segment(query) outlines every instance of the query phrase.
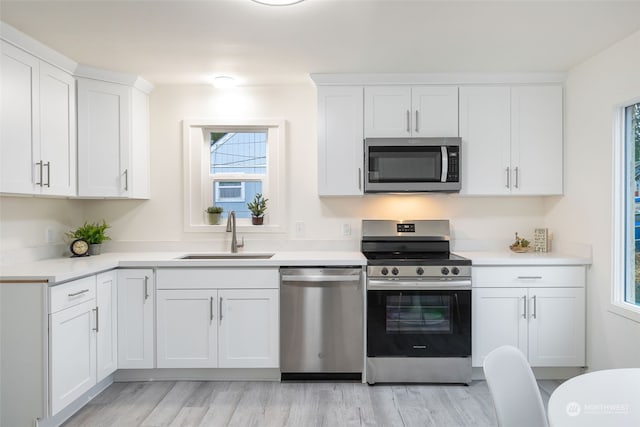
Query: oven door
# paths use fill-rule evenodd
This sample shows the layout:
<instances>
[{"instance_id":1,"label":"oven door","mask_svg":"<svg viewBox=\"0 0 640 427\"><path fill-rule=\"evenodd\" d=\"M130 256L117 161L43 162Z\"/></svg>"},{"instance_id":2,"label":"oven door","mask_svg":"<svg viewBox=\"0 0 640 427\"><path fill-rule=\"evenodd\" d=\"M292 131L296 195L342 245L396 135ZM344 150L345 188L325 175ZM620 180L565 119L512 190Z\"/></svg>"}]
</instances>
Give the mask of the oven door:
<instances>
[{"instance_id":1,"label":"oven door","mask_svg":"<svg viewBox=\"0 0 640 427\"><path fill-rule=\"evenodd\" d=\"M367 357L466 357L471 355L471 290L367 290Z\"/></svg>"},{"instance_id":2,"label":"oven door","mask_svg":"<svg viewBox=\"0 0 640 427\"><path fill-rule=\"evenodd\" d=\"M441 138L390 139L378 138L365 139L365 192L416 192L439 191L460 191L459 168L459 146L446 144L454 144L453 137L446 140Z\"/></svg>"}]
</instances>

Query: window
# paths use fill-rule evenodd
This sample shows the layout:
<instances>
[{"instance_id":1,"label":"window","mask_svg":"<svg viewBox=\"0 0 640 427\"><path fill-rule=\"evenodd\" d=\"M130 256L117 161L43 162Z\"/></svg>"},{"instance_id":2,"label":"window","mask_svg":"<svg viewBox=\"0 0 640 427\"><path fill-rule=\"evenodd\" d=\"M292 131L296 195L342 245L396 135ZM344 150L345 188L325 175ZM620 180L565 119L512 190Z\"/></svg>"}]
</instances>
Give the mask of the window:
<instances>
[{"instance_id":1,"label":"window","mask_svg":"<svg viewBox=\"0 0 640 427\"><path fill-rule=\"evenodd\" d=\"M225 225L208 225L205 219L204 211L209 206L223 207L222 217L226 218L231 210L236 213L238 227L248 227L245 231L260 232L283 231L284 219L284 122L280 120L266 120L224 121L197 119L184 119L183 124L185 184L185 231L204 231L225 232ZM250 215L247 205L259 193L269 200L263 226L251 226Z\"/></svg>"},{"instance_id":2,"label":"window","mask_svg":"<svg viewBox=\"0 0 640 427\"><path fill-rule=\"evenodd\" d=\"M615 126L614 202L614 249L613 278L613 299L614 311L627 310L623 314L640 321L640 102L622 106L617 112Z\"/></svg>"},{"instance_id":3,"label":"window","mask_svg":"<svg viewBox=\"0 0 640 427\"><path fill-rule=\"evenodd\" d=\"M245 131L223 132L213 129L210 133L210 180L211 198L210 205L222 206L225 212L236 211L236 218L250 218L251 214L247 208L247 203L251 201L257 193L262 193L265 189L263 184L267 178L267 146L268 134L267 130L260 131L253 130Z\"/></svg>"}]
</instances>

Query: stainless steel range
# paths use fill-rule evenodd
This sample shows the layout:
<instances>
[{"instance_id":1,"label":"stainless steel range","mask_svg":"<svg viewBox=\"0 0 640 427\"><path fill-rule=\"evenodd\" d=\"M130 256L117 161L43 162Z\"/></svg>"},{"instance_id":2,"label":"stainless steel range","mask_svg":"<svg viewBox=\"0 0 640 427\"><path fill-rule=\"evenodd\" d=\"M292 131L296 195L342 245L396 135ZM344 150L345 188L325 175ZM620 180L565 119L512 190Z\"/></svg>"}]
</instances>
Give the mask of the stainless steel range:
<instances>
[{"instance_id":1,"label":"stainless steel range","mask_svg":"<svg viewBox=\"0 0 640 427\"><path fill-rule=\"evenodd\" d=\"M361 250L368 260L367 277L367 382L371 384L378 382L402 382L471 383L471 261L450 252L450 228L448 220L363 220Z\"/></svg>"}]
</instances>

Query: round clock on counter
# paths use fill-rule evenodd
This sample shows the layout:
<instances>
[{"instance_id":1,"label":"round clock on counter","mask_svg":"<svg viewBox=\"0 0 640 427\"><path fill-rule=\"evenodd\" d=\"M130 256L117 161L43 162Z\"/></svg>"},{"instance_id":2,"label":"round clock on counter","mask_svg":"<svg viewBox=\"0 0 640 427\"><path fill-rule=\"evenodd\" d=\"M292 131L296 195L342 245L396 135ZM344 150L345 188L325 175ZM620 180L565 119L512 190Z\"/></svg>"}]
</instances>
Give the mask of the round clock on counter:
<instances>
[{"instance_id":1,"label":"round clock on counter","mask_svg":"<svg viewBox=\"0 0 640 427\"><path fill-rule=\"evenodd\" d=\"M72 257L80 257L89 255L89 246L88 242L84 239L76 239L72 242L70 246L70 250L72 254Z\"/></svg>"}]
</instances>

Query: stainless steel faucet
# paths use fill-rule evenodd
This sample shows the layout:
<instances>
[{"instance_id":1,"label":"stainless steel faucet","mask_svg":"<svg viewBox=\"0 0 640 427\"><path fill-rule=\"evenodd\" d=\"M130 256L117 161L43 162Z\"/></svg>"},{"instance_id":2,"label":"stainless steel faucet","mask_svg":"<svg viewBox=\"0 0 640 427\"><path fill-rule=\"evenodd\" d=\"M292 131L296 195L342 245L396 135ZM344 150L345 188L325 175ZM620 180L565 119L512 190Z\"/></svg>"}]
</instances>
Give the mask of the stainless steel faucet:
<instances>
[{"instance_id":1,"label":"stainless steel faucet","mask_svg":"<svg viewBox=\"0 0 640 427\"><path fill-rule=\"evenodd\" d=\"M244 246L244 237L242 237L242 243L238 244L237 240L236 229L236 216L235 211L230 211L227 222L226 231L232 233L231 248L231 253L237 253L239 248Z\"/></svg>"}]
</instances>

